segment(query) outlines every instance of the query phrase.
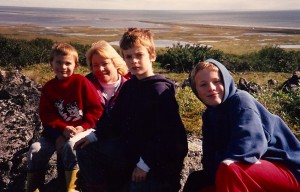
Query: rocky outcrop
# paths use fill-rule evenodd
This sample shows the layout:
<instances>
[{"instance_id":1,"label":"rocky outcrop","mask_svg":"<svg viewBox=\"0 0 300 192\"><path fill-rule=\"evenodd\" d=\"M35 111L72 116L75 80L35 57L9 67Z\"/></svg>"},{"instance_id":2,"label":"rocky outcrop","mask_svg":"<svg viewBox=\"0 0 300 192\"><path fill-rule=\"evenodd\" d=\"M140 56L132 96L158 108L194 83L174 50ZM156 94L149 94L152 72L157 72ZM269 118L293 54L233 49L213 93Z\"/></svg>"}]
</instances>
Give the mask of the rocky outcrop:
<instances>
[{"instance_id":1,"label":"rocky outcrop","mask_svg":"<svg viewBox=\"0 0 300 192\"><path fill-rule=\"evenodd\" d=\"M24 191L26 178L26 157L29 147L39 136L42 130L41 123L38 114L38 108L41 86L32 81L17 70L9 72L2 71L0 69L0 134L1 138L0 147L0 192L20 192ZM189 152L186 158L184 167L182 173L182 178L181 183L184 184L189 173L193 171L201 168L200 160L201 156L201 141L195 137L189 136ZM56 157L54 154L50 161L46 177L46 191L51 192L49 191L57 192L58 185L59 185L56 179L57 175L56 166Z\"/></svg>"},{"instance_id":2,"label":"rocky outcrop","mask_svg":"<svg viewBox=\"0 0 300 192\"><path fill-rule=\"evenodd\" d=\"M249 81L251 82L249 82L245 79L244 78L240 78L238 84L237 83L237 88L248 92L251 93L257 93L261 90L261 86L254 82Z\"/></svg>"},{"instance_id":3,"label":"rocky outcrop","mask_svg":"<svg viewBox=\"0 0 300 192\"><path fill-rule=\"evenodd\" d=\"M300 71L295 71L291 77L282 84L281 89L282 91L286 93L292 91L293 91L300 87Z\"/></svg>"},{"instance_id":4,"label":"rocky outcrop","mask_svg":"<svg viewBox=\"0 0 300 192\"><path fill-rule=\"evenodd\" d=\"M30 144L38 138L42 129L38 114L38 108L41 86L36 83L25 76L18 70L8 72L0 70L0 133L1 137L0 148L0 191L16 191L20 192L24 191L26 176L26 157ZM49 168L46 180L48 183L56 177L55 160L55 155L49 164Z\"/></svg>"}]
</instances>

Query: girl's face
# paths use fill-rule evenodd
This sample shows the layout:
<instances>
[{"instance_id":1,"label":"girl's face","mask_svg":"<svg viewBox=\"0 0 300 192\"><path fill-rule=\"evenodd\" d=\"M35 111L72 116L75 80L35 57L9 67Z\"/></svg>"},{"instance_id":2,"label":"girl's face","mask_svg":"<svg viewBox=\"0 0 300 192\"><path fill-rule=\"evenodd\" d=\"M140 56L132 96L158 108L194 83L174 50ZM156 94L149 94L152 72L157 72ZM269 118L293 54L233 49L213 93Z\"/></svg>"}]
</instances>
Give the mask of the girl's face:
<instances>
[{"instance_id":1,"label":"girl's face","mask_svg":"<svg viewBox=\"0 0 300 192\"><path fill-rule=\"evenodd\" d=\"M124 59L131 73L137 77L139 79L141 79L154 75L152 67L152 62L156 61L155 60L155 58L151 58L146 47L142 46L135 46L126 50L122 50L124 57Z\"/></svg>"},{"instance_id":2,"label":"girl's face","mask_svg":"<svg viewBox=\"0 0 300 192\"><path fill-rule=\"evenodd\" d=\"M69 77L74 74L75 69L77 66L76 62L75 64L75 57L74 59L73 55L55 55L53 61L50 63L53 69L55 74L58 79L64 79Z\"/></svg>"},{"instance_id":3,"label":"girl's face","mask_svg":"<svg viewBox=\"0 0 300 192\"><path fill-rule=\"evenodd\" d=\"M93 74L103 83L107 83L108 84L116 82L118 79L118 74L117 70L114 65L112 59L107 59L97 54L94 54L92 57L91 62Z\"/></svg>"},{"instance_id":4,"label":"girl's face","mask_svg":"<svg viewBox=\"0 0 300 192\"><path fill-rule=\"evenodd\" d=\"M216 107L217 105L221 104L224 94L224 86L219 74L217 71L213 71L210 69L204 69L199 71L198 71L196 75L195 76L195 83L196 89L198 96L203 103L207 105L212 107Z\"/></svg>"}]
</instances>

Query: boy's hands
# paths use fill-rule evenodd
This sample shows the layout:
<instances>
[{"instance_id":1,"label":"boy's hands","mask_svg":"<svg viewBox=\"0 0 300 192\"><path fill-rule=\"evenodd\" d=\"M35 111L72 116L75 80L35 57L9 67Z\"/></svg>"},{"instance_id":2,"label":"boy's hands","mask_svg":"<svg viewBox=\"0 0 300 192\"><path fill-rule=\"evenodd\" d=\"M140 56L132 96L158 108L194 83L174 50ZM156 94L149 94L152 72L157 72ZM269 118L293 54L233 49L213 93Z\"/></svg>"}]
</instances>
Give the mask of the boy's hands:
<instances>
[{"instance_id":1,"label":"boy's hands","mask_svg":"<svg viewBox=\"0 0 300 192\"><path fill-rule=\"evenodd\" d=\"M76 131L75 127L71 126L66 126L63 132L64 137L68 138L72 138L74 135L75 137Z\"/></svg>"},{"instance_id":2,"label":"boy's hands","mask_svg":"<svg viewBox=\"0 0 300 192\"><path fill-rule=\"evenodd\" d=\"M147 172L138 167L137 167L133 170L132 177L132 181L137 182L141 182L145 180L147 175Z\"/></svg>"},{"instance_id":3,"label":"boy's hands","mask_svg":"<svg viewBox=\"0 0 300 192\"><path fill-rule=\"evenodd\" d=\"M83 148L87 145L91 143L87 138L88 137L85 137L81 139L76 142L73 148L75 151L78 147Z\"/></svg>"},{"instance_id":4,"label":"boy's hands","mask_svg":"<svg viewBox=\"0 0 300 192\"><path fill-rule=\"evenodd\" d=\"M78 133L85 131L85 129L81 126L74 127L72 126L66 126L63 132L64 137L68 138L72 138L73 137Z\"/></svg>"}]
</instances>

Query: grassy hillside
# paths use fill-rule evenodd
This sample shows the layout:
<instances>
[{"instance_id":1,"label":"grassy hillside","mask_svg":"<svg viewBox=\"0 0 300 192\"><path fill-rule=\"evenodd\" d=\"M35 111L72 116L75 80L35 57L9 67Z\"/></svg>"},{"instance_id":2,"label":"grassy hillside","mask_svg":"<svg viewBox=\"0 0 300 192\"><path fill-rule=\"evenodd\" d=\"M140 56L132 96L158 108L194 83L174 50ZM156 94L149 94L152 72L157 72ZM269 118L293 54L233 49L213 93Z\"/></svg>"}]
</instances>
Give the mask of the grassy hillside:
<instances>
[{"instance_id":1,"label":"grassy hillside","mask_svg":"<svg viewBox=\"0 0 300 192\"><path fill-rule=\"evenodd\" d=\"M283 118L299 139L300 137L300 125L299 116L297 116L297 110L299 110L300 102L300 90L299 90L293 94L285 94L280 91L277 91L276 86L268 86L266 82L270 79L275 79L281 84L292 75L288 73L262 72L251 72L245 73L238 73L232 74L237 84L240 77L244 78L248 81L251 81L257 83L263 87L263 90L254 95L259 101L273 113L278 115ZM202 112L205 110L205 106L199 101L191 91L190 86L183 89L179 88L177 91L176 96L179 104L181 116L187 131L192 134L201 135L200 129L202 124L201 117ZM53 78L53 73L48 64L36 64L23 69L24 74L37 82L43 84L50 79ZM169 73L162 69L155 66L155 72L160 73L180 84L188 77L188 73ZM88 73L89 69L81 65L76 72L84 75Z\"/></svg>"}]
</instances>

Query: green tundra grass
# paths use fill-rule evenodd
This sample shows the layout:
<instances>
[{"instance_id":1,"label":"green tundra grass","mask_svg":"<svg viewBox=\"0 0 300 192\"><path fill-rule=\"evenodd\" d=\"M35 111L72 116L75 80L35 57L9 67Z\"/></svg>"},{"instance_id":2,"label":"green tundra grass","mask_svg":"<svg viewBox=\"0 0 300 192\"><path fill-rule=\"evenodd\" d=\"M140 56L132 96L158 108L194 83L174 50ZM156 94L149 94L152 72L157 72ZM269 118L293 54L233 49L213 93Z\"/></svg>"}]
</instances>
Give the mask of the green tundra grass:
<instances>
[{"instance_id":1,"label":"green tundra grass","mask_svg":"<svg viewBox=\"0 0 300 192\"><path fill-rule=\"evenodd\" d=\"M262 72L251 72L247 73L243 72L244 73L236 73L232 75L236 83L242 77L248 81L255 82L264 88L259 93L254 95L254 97L273 113L279 115L289 126L298 138L300 138L300 125L299 121L300 101L300 90L299 90L292 94L284 94L276 88L292 75L288 73ZM205 106L197 99L189 87L177 88L176 97L178 102L181 116L188 133L201 136L201 127L202 123L201 118L201 113L205 110ZM54 76L49 64L36 64L23 69L24 74L35 81L43 85L43 84ZM155 72L162 74L178 83L179 87L188 76L188 73L169 73L155 65ZM86 67L80 66L76 72L84 75L88 73L89 69ZM276 86L270 86L266 83L269 79L273 79L277 80L279 84Z\"/></svg>"}]
</instances>

